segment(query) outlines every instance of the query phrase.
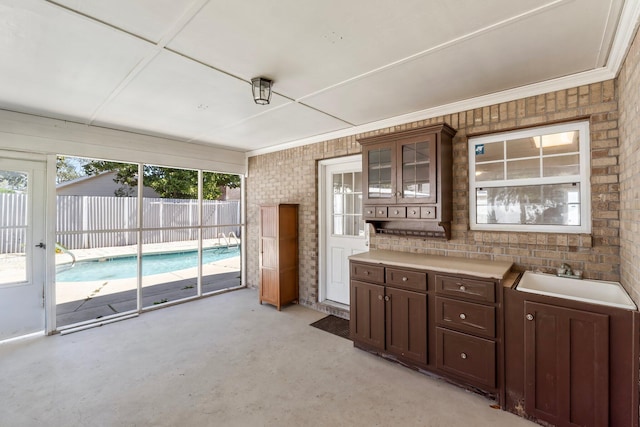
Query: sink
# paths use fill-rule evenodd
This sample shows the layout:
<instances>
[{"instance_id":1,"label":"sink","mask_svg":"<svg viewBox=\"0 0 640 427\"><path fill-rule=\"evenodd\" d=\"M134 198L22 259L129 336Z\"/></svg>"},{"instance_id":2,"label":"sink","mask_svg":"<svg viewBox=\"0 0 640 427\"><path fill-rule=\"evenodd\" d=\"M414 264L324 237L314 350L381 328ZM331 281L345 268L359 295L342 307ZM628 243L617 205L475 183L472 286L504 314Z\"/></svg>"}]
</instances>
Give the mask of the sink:
<instances>
[{"instance_id":1,"label":"sink","mask_svg":"<svg viewBox=\"0 0 640 427\"><path fill-rule=\"evenodd\" d=\"M637 309L635 304L620 283L616 282L589 280L584 280L560 277L554 275L541 273L535 273L527 271L522 276L516 288L519 291L532 293L609 306L632 310Z\"/></svg>"}]
</instances>

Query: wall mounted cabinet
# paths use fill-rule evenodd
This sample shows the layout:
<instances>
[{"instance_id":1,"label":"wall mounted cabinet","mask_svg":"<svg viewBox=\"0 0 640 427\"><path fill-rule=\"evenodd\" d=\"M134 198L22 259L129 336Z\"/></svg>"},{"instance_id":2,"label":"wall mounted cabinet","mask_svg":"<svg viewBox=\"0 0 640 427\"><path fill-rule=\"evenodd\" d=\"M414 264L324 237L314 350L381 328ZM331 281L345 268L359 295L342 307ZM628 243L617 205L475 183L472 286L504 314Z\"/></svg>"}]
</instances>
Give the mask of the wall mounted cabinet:
<instances>
[{"instance_id":1,"label":"wall mounted cabinet","mask_svg":"<svg viewBox=\"0 0 640 427\"><path fill-rule=\"evenodd\" d=\"M366 222L373 223L378 232L413 236L450 238L450 232L452 216L452 139L456 131L444 124L365 138L359 140L363 147L363 216Z\"/></svg>"}]
</instances>

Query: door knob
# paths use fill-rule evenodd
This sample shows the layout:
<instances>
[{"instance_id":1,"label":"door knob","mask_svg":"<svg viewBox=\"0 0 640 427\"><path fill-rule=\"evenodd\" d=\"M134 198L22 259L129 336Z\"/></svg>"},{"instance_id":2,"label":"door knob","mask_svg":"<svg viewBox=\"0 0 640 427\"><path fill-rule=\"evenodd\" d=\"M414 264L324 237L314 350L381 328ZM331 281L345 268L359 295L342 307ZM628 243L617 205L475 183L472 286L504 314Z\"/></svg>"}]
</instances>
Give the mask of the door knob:
<instances>
[{"instance_id":1,"label":"door knob","mask_svg":"<svg viewBox=\"0 0 640 427\"><path fill-rule=\"evenodd\" d=\"M46 247L47 246L43 243L41 242L38 244L34 246L40 248L42 249L45 249Z\"/></svg>"}]
</instances>

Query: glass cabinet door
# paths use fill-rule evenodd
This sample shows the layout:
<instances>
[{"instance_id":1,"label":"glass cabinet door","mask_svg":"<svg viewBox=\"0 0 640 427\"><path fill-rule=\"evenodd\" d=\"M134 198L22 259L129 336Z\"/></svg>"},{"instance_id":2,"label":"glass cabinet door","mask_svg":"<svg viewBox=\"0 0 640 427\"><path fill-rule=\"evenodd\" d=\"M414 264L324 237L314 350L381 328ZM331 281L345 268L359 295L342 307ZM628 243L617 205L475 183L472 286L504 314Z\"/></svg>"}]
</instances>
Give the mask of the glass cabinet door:
<instances>
[{"instance_id":1,"label":"glass cabinet door","mask_svg":"<svg viewBox=\"0 0 640 427\"><path fill-rule=\"evenodd\" d=\"M365 150L367 179L366 198L369 203L388 203L395 199L394 189L395 185L395 155L394 151L395 149L393 144L385 144L370 147Z\"/></svg>"},{"instance_id":2,"label":"glass cabinet door","mask_svg":"<svg viewBox=\"0 0 640 427\"><path fill-rule=\"evenodd\" d=\"M436 202L436 171L435 138L430 136L417 142L411 142L400 144L398 148L398 154L400 158L400 166L398 170L399 194L398 202L407 203L413 203Z\"/></svg>"}]
</instances>

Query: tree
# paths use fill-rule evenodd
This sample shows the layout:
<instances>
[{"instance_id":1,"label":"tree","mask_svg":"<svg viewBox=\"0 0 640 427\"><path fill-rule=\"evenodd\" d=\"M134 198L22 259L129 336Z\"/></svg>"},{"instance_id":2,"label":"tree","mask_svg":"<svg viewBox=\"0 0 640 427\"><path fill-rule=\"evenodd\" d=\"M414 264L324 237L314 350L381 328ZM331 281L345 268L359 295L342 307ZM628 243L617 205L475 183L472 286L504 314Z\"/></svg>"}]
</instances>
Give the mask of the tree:
<instances>
[{"instance_id":1,"label":"tree","mask_svg":"<svg viewBox=\"0 0 640 427\"><path fill-rule=\"evenodd\" d=\"M84 175L79 167L84 163L83 159L75 158L71 158L63 156L58 156L56 163L56 183L58 184L76 179Z\"/></svg>"},{"instance_id":2,"label":"tree","mask_svg":"<svg viewBox=\"0 0 640 427\"><path fill-rule=\"evenodd\" d=\"M144 165L143 169L144 177L144 186L151 188L163 198L188 199L198 199L198 171ZM93 175L107 171L116 171L114 181L122 185L116 192L116 196L134 196L134 190L138 183L138 165L103 161L92 161L82 166L87 175ZM203 178L203 199L214 200L219 198L222 193L221 188L226 186L232 188L237 188L240 184L240 178L236 175L225 174L209 172L205 172Z\"/></svg>"},{"instance_id":3,"label":"tree","mask_svg":"<svg viewBox=\"0 0 640 427\"><path fill-rule=\"evenodd\" d=\"M5 171L0 171L0 193L24 193L27 189L27 174L19 172Z\"/></svg>"}]
</instances>

